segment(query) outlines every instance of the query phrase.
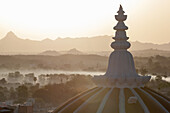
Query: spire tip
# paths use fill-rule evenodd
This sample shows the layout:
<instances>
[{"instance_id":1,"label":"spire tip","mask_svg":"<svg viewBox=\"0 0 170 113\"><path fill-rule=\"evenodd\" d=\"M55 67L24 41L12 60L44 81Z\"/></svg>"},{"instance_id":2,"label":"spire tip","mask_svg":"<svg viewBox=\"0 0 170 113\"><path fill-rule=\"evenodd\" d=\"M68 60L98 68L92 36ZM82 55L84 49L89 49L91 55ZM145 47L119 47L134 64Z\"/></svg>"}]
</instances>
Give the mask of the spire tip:
<instances>
[{"instance_id":1,"label":"spire tip","mask_svg":"<svg viewBox=\"0 0 170 113\"><path fill-rule=\"evenodd\" d=\"M123 8L121 4L120 5L119 10L123 10Z\"/></svg>"},{"instance_id":2,"label":"spire tip","mask_svg":"<svg viewBox=\"0 0 170 113\"><path fill-rule=\"evenodd\" d=\"M121 4L120 3L119 11L117 13L121 14L125 13L123 10L123 8Z\"/></svg>"}]
</instances>

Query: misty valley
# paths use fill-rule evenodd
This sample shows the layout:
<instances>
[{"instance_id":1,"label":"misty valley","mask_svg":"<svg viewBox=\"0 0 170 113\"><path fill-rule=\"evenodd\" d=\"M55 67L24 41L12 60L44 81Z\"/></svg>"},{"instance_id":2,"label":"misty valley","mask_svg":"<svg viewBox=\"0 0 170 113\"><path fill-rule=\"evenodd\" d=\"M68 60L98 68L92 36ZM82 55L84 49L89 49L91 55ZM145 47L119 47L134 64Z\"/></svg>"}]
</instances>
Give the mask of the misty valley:
<instances>
[{"instance_id":1,"label":"misty valley","mask_svg":"<svg viewBox=\"0 0 170 113\"><path fill-rule=\"evenodd\" d=\"M29 83L33 84L38 83L41 85L53 84L53 83L57 84L64 82L64 83L68 81L66 80L62 80L62 82L61 81L57 79L52 80L54 79L49 80L45 79L45 81L41 81L40 77L48 75L49 77L46 78L48 78L52 76L56 74L58 75L62 74L67 75L77 74L80 75L88 75L92 76L97 75L103 75L105 72L107 68L108 58L107 56L93 55L80 55L66 54L64 55L55 56L39 55L1 55L0 58L0 69L1 79L6 78L4 79L9 83L22 84ZM151 75L164 78L169 78L166 80L169 80L170 74L170 57L160 56L161 55L157 55L153 57L134 57L135 64L136 70L139 74L144 75ZM33 80L36 79L36 81Z\"/></svg>"}]
</instances>

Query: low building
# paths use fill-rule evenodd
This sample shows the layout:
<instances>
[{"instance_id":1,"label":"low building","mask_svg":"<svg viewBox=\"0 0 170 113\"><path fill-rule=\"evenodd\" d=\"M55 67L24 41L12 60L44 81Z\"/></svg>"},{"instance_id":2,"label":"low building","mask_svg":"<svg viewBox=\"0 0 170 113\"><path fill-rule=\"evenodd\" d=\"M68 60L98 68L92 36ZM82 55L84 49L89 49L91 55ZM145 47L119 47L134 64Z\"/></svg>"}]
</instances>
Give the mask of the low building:
<instances>
[{"instance_id":1,"label":"low building","mask_svg":"<svg viewBox=\"0 0 170 113\"><path fill-rule=\"evenodd\" d=\"M18 113L33 113L33 103L31 102L27 102L22 105L19 105L18 108Z\"/></svg>"},{"instance_id":2,"label":"low building","mask_svg":"<svg viewBox=\"0 0 170 113\"><path fill-rule=\"evenodd\" d=\"M33 106L28 106L20 105L18 108L18 113L33 113Z\"/></svg>"}]
</instances>

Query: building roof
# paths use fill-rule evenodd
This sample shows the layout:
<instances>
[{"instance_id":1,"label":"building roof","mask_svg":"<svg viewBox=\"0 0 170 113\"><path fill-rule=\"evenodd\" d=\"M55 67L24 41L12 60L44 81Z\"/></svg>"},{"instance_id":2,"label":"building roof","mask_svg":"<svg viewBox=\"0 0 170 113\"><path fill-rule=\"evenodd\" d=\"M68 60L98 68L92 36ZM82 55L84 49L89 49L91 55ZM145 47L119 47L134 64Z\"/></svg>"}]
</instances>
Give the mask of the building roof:
<instances>
[{"instance_id":1,"label":"building roof","mask_svg":"<svg viewBox=\"0 0 170 113\"><path fill-rule=\"evenodd\" d=\"M165 97L158 93L146 87L142 88L111 88L98 87L91 89L80 94L72 98L62 105L55 110L54 113L169 113L170 111L170 99L166 97ZM130 101L131 97L136 97L137 99L131 102Z\"/></svg>"}]
</instances>

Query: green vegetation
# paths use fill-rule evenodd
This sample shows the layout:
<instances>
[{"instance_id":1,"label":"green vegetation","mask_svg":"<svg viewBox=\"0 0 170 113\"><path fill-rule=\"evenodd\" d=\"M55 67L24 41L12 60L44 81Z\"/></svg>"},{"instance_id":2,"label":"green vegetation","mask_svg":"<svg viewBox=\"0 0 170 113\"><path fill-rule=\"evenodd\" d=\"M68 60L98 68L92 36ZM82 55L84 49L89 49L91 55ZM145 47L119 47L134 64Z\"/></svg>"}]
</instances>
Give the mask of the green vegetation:
<instances>
[{"instance_id":1,"label":"green vegetation","mask_svg":"<svg viewBox=\"0 0 170 113\"><path fill-rule=\"evenodd\" d=\"M136 57L134 58L135 62L136 69L137 69L140 74L141 72L141 75L151 74L152 75L158 75L163 77L167 77L170 76L170 57L166 57L157 55L158 56L152 57Z\"/></svg>"},{"instance_id":2,"label":"green vegetation","mask_svg":"<svg viewBox=\"0 0 170 113\"><path fill-rule=\"evenodd\" d=\"M168 97L170 97L170 82L167 82L161 79L163 78L160 76L158 76L154 79L156 80L152 80L146 84L146 86L158 92L163 94L164 95Z\"/></svg>"}]
</instances>

